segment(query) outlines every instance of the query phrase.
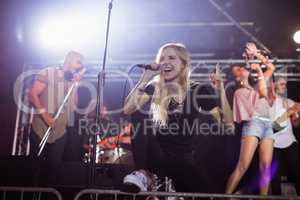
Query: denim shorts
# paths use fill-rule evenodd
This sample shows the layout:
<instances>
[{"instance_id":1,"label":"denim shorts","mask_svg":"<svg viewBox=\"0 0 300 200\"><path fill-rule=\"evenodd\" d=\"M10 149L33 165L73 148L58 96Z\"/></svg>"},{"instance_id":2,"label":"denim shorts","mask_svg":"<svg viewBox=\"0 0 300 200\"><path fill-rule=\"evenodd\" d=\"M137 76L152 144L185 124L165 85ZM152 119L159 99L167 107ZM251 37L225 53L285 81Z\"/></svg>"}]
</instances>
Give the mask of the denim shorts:
<instances>
[{"instance_id":1,"label":"denim shorts","mask_svg":"<svg viewBox=\"0 0 300 200\"><path fill-rule=\"evenodd\" d=\"M253 117L252 119L244 124L242 130L242 136L255 136L259 138L260 139L274 139L274 137L272 125L272 121L269 119L258 117Z\"/></svg>"}]
</instances>

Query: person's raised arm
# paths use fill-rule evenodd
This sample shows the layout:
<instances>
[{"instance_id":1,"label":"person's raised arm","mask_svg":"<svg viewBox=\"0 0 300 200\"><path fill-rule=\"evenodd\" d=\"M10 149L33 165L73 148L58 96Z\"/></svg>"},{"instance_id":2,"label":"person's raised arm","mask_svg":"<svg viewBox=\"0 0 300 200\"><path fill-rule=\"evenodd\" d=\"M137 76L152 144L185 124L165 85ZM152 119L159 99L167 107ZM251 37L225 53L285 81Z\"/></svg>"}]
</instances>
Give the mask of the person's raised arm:
<instances>
[{"instance_id":1,"label":"person's raised arm","mask_svg":"<svg viewBox=\"0 0 300 200\"><path fill-rule=\"evenodd\" d=\"M271 64L268 60L268 58L263 55L259 53L256 53L255 55L262 63L263 64L267 67L267 69L263 74L265 78L265 79L269 79L273 74L276 68L275 65L274 66L272 62Z\"/></svg>"},{"instance_id":2,"label":"person's raised arm","mask_svg":"<svg viewBox=\"0 0 300 200\"><path fill-rule=\"evenodd\" d=\"M145 70L141 78L134 88L131 91L127 97L126 97L123 109L124 113L124 114L129 115L133 113L137 110L141 108L145 103L149 101L151 97L150 96L145 90L147 86L154 76L159 74L160 72L160 67L158 64L154 63L155 64L151 64L151 66L152 70L148 70L150 69Z\"/></svg>"},{"instance_id":3,"label":"person's raised arm","mask_svg":"<svg viewBox=\"0 0 300 200\"><path fill-rule=\"evenodd\" d=\"M257 89L260 97L267 97L268 93L266 81L266 77L265 79L264 74L259 64L255 63L252 63L251 65L251 69L255 71L256 71L257 75Z\"/></svg>"},{"instance_id":4,"label":"person's raised arm","mask_svg":"<svg viewBox=\"0 0 300 200\"><path fill-rule=\"evenodd\" d=\"M233 115L232 110L229 104L226 94L223 80L221 76L221 72L218 66L216 66L216 72L210 76L211 80L216 90L217 89L218 90L220 97L220 104L219 106L214 108L210 111L216 121L225 123L227 125L233 127Z\"/></svg>"},{"instance_id":5,"label":"person's raised arm","mask_svg":"<svg viewBox=\"0 0 300 200\"><path fill-rule=\"evenodd\" d=\"M262 64L264 64L267 68L267 69L264 73L262 70L259 64L254 64L256 63L251 64L251 69L256 71L257 72L258 86L258 91L260 96L262 97L266 97L267 95L267 90L266 81L270 79L273 74L275 70L275 66L271 63L269 62L267 57L266 57L262 54L260 52L256 47L254 43L247 43L246 46L246 52L249 58L253 58L255 57L260 60Z\"/></svg>"}]
</instances>

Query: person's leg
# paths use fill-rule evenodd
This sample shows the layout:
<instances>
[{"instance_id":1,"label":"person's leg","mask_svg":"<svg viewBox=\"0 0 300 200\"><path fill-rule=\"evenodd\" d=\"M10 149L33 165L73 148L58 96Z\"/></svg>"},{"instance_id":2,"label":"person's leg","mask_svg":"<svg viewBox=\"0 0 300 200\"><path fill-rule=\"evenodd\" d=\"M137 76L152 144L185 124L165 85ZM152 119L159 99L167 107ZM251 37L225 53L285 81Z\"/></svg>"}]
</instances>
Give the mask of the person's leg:
<instances>
[{"instance_id":1,"label":"person's leg","mask_svg":"<svg viewBox=\"0 0 300 200\"><path fill-rule=\"evenodd\" d=\"M271 178L271 165L273 153L273 146L274 140L270 138L265 138L267 139L262 139L259 146L259 158L260 178L260 194L263 195L267 195Z\"/></svg>"},{"instance_id":2,"label":"person's leg","mask_svg":"<svg viewBox=\"0 0 300 200\"><path fill-rule=\"evenodd\" d=\"M148 136L149 132L146 132L145 129L144 125L143 120L139 120L135 118L133 118L133 125L131 130L132 134L131 139L131 144L135 170L144 169L148 168L147 167L147 161L148 157L147 152L148 143L148 139L147 134ZM141 117L140 115L141 119L143 119L142 115Z\"/></svg>"},{"instance_id":3,"label":"person's leg","mask_svg":"<svg viewBox=\"0 0 300 200\"><path fill-rule=\"evenodd\" d=\"M158 137L152 134L148 134L150 135L147 135L148 139L147 156L147 167L146 169L153 173L154 173L160 176L166 176L166 175L165 171L167 167L166 166L168 162L168 160L167 162L168 157L163 151L158 141Z\"/></svg>"},{"instance_id":4,"label":"person's leg","mask_svg":"<svg viewBox=\"0 0 300 200\"><path fill-rule=\"evenodd\" d=\"M41 140L40 139L37 135L33 130L31 127L31 131L29 136L30 142L30 152L29 154L31 158L35 158L37 157L38 149L39 144Z\"/></svg>"},{"instance_id":5,"label":"person's leg","mask_svg":"<svg viewBox=\"0 0 300 200\"><path fill-rule=\"evenodd\" d=\"M273 162L272 162L276 169L274 176L271 183L272 193L274 195L281 195L281 186L280 188L281 182L281 178L282 172L281 174L282 168L282 167L285 163L282 157L283 151L283 150L278 148L274 148L273 157Z\"/></svg>"},{"instance_id":6,"label":"person's leg","mask_svg":"<svg viewBox=\"0 0 300 200\"><path fill-rule=\"evenodd\" d=\"M161 156L161 150L156 137L152 133L152 131L148 128L147 130L143 128L139 127L139 131L136 132L132 138L132 150L135 166L135 171L125 176L123 180L123 185L121 190L127 192L135 192L142 191L150 189L149 187L152 183L154 177L154 173L158 173L159 176L163 170L161 166L162 161Z\"/></svg>"},{"instance_id":7,"label":"person's leg","mask_svg":"<svg viewBox=\"0 0 300 200\"><path fill-rule=\"evenodd\" d=\"M239 158L238 162L234 171L231 175L227 183L226 189L225 193L229 194L233 193L241 179L245 173L248 168L250 164L258 144L258 138L255 136L243 136L241 142L241 146Z\"/></svg>"},{"instance_id":8,"label":"person's leg","mask_svg":"<svg viewBox=\"0 0 300 200\"><path fill-rule=\"evenodd\" d=\"M61 166L63 159L64 149L66 140L66 136L61 137L63 138L58 139L55 143L51 144L46 144L48 145L46 153L46 160L47 168L49 173L47 173L48 179L50 185L56 184L58 180L58 175L59 169Z\"/></svg>"},{"instance_id":9,"label":"person's leg","mask_svg":"<svg viewBox=\"0 0 300 200\"><path fill-rule=\"evenodd\" d=\"M177 192L210 192L209 189L213 189L205 186L207 185L201 185L200 181L203 176L200 173L196 163L194 152L190 152L179 156L179 155L175 156L175 161L174 165L169 165L169 169L174 168L176 173L175 173L174 180L173 180L176 191Z\"/></svg>"},{"instance_id":10,"label":"person's leg","mask_svg":"<svg viewBox=\"0 0 300 200\"><path fill-rule=\"evenodd\" d=\"M300 157L299 152L299 144L295 142L292 145L285 149L284 150L284 156L286 163L288 175L289 180L293 181L295 184L296 190L298 195L300 195L300 182L299 161Z\"/></svg>"},{"instance_id":11,"label":"person's leg","mask_svg":"<svg viewBox=\"0 0 300 200\"><path fill-rule=\"evenodd\" d=\"M34 132L32 128L29 136L30 144L30 148L29 157L35 168L34 179L34 183L33 181L34 186L39 186L44 184L44 176L43 171L44 173L43 166L44 168L43 162L45 155L45 150L47 146L48 145L46 145L44 150L40 156L38 158L37 154L39 149L38 147L41 140L40 139L38 135Z\"/></svg>"}]
</instances>

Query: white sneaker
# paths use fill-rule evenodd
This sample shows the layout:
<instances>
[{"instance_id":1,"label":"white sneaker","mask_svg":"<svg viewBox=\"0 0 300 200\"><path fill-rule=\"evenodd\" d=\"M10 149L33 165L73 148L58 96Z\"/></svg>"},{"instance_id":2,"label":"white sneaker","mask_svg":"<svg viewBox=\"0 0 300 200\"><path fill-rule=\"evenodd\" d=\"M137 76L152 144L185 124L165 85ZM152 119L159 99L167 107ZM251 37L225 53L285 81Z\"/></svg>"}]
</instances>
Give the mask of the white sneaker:
<instances>
[{"instance_id":1,"label":"white sneaker","mask_svg":"<svg viewBox=\"0 0 300 200\"><path fill-rule=\"evenodd\" d=\"M130 174L126 175L123 180L123 186L121 189L122 191L127 192L136 193L142 191L148 191L148 186L149 188L150 181L146 174L142 171L140 170L138 171L134 171Z\"/></svg>"},{"instance_id":2,"label":"white sneaker","mask_svg":"<svg viewBox=\"0 0 300 200\"><path fill-rule=\"evenodd\" d=\"M168 178L169 177L158 178L156 174L152 174L150 189L150 191L155 192L160 191L174 193L176 192L175 188L173 184L172 179ZM169 196L163 199L170 200L176 200L181 199L174 196ZM153 199L156 200L160 198L156 197Z\"/></svg>"}]
</instances>

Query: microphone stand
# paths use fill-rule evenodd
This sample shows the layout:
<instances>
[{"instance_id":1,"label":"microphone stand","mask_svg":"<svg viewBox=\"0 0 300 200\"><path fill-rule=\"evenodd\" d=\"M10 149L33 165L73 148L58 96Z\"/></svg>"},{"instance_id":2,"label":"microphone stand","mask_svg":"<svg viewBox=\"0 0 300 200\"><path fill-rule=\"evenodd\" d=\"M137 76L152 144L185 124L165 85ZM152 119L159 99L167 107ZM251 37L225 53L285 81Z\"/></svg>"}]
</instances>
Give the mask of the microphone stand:
<instances>
[{"instance_id":1,"label":"microphone stand","mask_svg":"<svg viewBox=\"0 0 300 200\"><path fill-rule=\"evenodd\" d=\"M56 121L60 115L71 94L73 90L78 84L78 82L76 81L74 82L73 82L66 95L64 98L62 103L59 108L54 117L54 121ZM51 133L52 128L53 127L49 126L42 139L40 143L39 142L38 150L39 148L37 155L38 157L42 155L41 154L44 148Z\"/></svg>"},{"instance_id":2,"label":"microphone stand","mask_svg":"<svg viewBox=\"0 0 300 200\"><path fill-rule=\"evenodd\" d=\"M96 113L96 121L97 131L101 132L100 127L100 116L101 110L103 107L103 95L105 80L105 70L106 64L107 50L109 34L110 26L111 12L113 5L113 0L110 0L108 8L108 13L106 31L105 41L104 52L102 68L98 75L97 92ZM95 168L96 162L97 156L96 158L97 148L97 134L93 134L93 149L92 158L90 164L89 177L89 181L88 179L89 186L93 186L95 182Z\"/></svg>"}]
</instances>

